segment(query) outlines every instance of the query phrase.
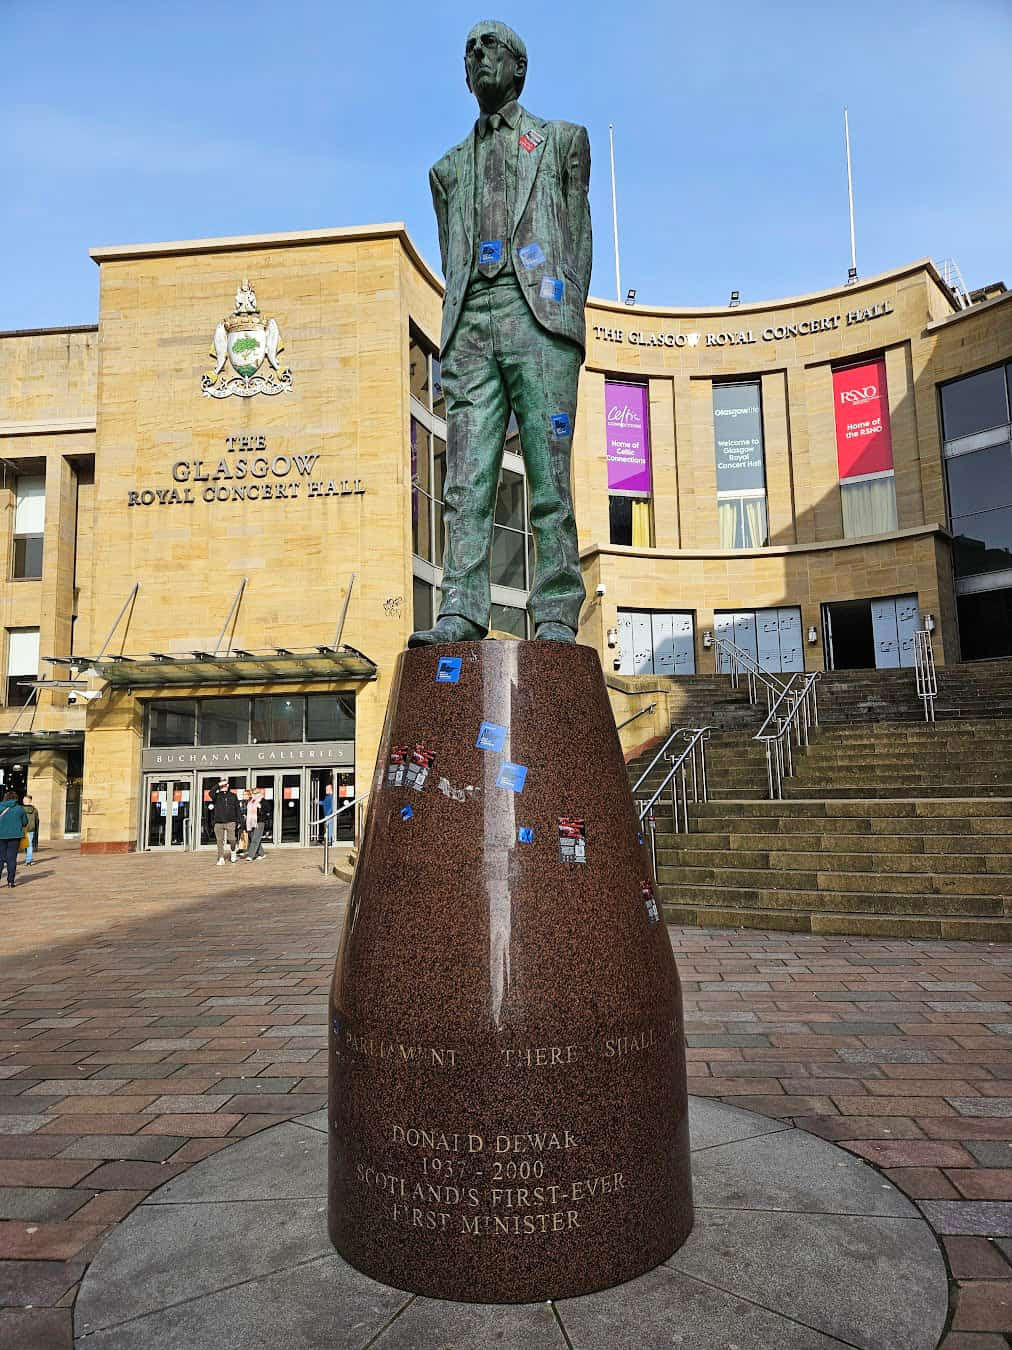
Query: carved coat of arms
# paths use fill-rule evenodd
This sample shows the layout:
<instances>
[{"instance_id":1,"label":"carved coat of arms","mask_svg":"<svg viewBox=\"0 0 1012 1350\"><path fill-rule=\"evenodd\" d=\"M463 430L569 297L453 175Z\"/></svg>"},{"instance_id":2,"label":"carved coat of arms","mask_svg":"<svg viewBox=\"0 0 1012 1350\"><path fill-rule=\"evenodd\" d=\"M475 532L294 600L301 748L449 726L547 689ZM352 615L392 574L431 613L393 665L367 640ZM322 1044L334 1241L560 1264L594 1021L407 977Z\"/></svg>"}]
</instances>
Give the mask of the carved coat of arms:
<instances>
[{"instance_id":1,"label":"carved coat of arms","mask_svg":"<svg viewBox=\"0 0 1012 1350\"><path fill-rule=\"evenodd\" d=\"M291 390L292 384L291 370L279 368L278 355L284 350L277 322L273 318L265 319L258 309L256 296L248 280L244 280L236 293L234 313L219 322L215 330L210 355L215 359L215 370L203 375L201 387L205 396L219 398L231 396L248 397L258 394L274 395Z\"/></svg>"}]
</instances>

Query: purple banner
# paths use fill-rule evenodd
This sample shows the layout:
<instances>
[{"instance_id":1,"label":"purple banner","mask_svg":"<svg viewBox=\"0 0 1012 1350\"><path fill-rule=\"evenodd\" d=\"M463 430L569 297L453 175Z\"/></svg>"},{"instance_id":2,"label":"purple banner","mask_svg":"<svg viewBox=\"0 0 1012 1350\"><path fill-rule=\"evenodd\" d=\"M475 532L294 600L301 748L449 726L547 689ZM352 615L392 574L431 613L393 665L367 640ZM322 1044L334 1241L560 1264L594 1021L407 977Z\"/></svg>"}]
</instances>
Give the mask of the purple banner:
<instances>
[{"instance_id":1,"label":"purple banner","mask_svg":"<svg viewBox=\"0 0 1012 1350\"><path fill-rule=\"evenodd\" d=\"M605 383L607 441L608 483L609 492L648 497L651 492L651 480L647 386L613 383Z\"/></svg>"}]
</instances>

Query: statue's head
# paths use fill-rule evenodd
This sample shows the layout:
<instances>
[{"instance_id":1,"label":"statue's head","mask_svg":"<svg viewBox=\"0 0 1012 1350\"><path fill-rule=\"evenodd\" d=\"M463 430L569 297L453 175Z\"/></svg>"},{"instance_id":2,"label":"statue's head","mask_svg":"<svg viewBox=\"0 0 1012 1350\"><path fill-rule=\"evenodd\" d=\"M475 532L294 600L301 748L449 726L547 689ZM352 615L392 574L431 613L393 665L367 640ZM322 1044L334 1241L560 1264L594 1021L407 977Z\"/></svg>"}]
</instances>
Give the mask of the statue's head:
<instances>
[{"instance_id":1,"label":"statue's head","mask_svg":"<svg viewBox=\"0 0 1012 1350\"><path fill-rule=\"evenodd\" d=\"M493 112L514 98L519 97L525 82L527 67L527 52L523 40L510 28L501 22L486 20L474 25L467 37L465 48L465 67L467 87L475 96L484 112Z\"/></svg>"}]
</instances>

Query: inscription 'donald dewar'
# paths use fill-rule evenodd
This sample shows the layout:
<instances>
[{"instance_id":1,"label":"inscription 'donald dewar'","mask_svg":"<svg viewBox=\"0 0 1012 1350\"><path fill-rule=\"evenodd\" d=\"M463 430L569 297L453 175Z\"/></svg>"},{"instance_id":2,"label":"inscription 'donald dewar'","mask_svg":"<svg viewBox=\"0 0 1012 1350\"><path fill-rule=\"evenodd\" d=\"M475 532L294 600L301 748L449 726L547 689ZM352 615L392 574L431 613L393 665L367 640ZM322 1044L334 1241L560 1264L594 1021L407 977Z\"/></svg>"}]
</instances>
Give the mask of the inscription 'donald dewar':
<instances>
[{"instance_id":1,"label":"inscription 'donald dewar'","mask_svg":"<svg viewBox=\"0 0 1012 1350\"><path fill-rule=\"evenodd\" d=\"M375 1195L383 1219L424 1232L479 1236L529 1236L567 1233L606 1215L599 1203L626 1193L632 1181L622 1170L579 1176L579 1153L592 1143L564 1125L553 1124L513 1134L472 1126L457 1130L403 1122L390 1124L386 1160L357 1159L354 1172L356 1185ZM586 1044L501 1047L500 1063L511 1070L561 1069L591 1059L618 1062L655 1049L680 1034L677 1021L603 1035ZM334 1042L334 1054L416 1069L454 1070L467 1067L467 1058L459 1049L423 1045L375 1033L366 1034L341 1025Z\"/></svg>"}]
</instances>

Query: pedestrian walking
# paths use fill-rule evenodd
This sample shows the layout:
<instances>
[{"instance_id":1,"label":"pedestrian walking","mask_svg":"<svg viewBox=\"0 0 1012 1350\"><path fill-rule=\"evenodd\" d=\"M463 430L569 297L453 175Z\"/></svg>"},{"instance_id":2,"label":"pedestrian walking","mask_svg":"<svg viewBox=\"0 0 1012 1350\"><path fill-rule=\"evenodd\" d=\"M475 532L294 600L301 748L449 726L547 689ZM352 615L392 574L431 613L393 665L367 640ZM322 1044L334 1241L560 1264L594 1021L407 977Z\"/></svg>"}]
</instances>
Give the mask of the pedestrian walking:
<instances>
[{"instance_id":1,"label":"pedestrian walking","mask_svg":"<svg viewBox=\"0 0 1012 1350\"><path fill-rule=\"evenodd\" d=\"M325 785L325 786L325 791L322 801L322 809L328 845L334 845L334 790L332 782Z\"/></svg>"},{"instance_id":2,"label":"pedestrian walking","mask_svg":"<svg viewBox=\"0 0 1012 1350\"><path fill-rule=\"evenodd\" d=\"M25 865L32 866L34 851L38 843L39 815L38 810L34 807L31 795L25 795L21 801L28 818L27 835L27 843Z\"/></svg>"},{"instance_id":3,"label":"pedestrian walking","mask_svg":"<svg viewBox=\"0 0 1012 1350\"><path fill-rule=\"evenodd\" d=\"M28 826L28 816L15 791L9 790L3 793L3 798L0 802L0 879L5 865L7 872L7 885L14 888L18 853L21 840Z\"/></svg>"},{"instance_id":4,"label":"pedestrian walking","mask_svg":"<svg viewBox=\"0 0 1012 1350\"><path fill-rule=\"evenodd\" d=\"M246 826L249 836L249 841L246 861L253 862L266 858L262 843L265 827L260 818L264 790L257 788L252 793L246 809Z\"/></svg>"},{"instance_id":5,"label":"pedestrian walking","mask_svg":"<svg viewBox=\"0 0 1012 1350\"><path fill-rule=\"evenodd\" d=\"M241 819L240 801L232 790L227 777L222 777L219 781L218 788L212 796L211 804L218 855L216 865L221 866L225 864L226 852L230 852L230 861L234 864L237 860L237 828Z\"/></svg>"}]
</instances>

